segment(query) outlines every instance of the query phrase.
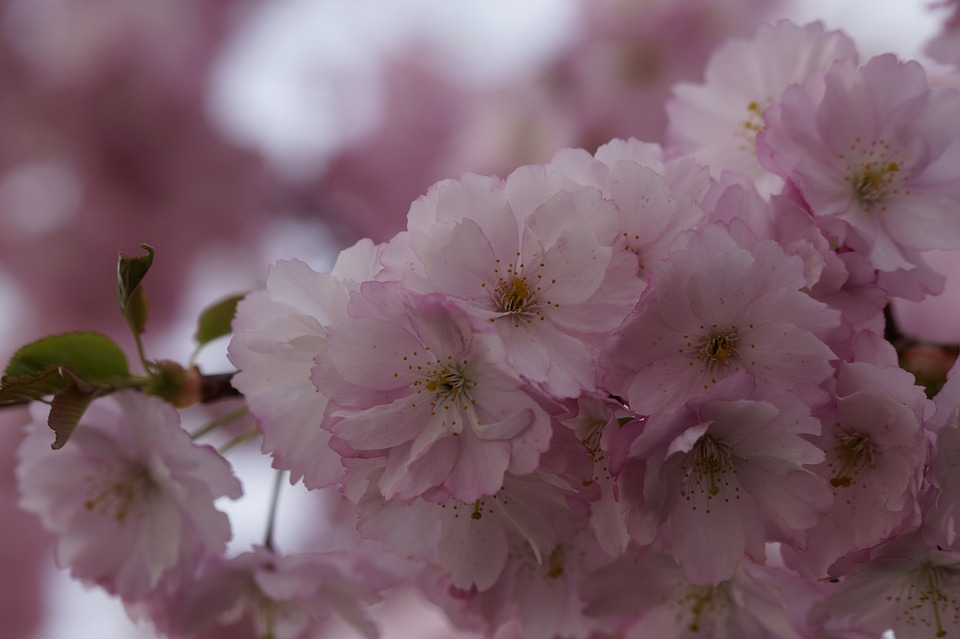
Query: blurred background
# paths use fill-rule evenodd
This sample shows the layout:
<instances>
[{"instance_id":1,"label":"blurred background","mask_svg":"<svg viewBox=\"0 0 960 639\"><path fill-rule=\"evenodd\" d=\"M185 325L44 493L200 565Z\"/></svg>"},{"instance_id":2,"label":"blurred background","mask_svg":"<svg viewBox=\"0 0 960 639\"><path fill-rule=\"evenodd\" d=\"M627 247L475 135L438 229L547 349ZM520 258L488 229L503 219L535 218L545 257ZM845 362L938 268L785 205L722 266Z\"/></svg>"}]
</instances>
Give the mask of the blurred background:
<instances>
[{"instance_id":1,"label":"blurred background","mask_svg":"<svg viewBox=\"0 0 960 639\"><path fill-rule=\"evenodd\" d=\"M223 296L257 288L276 259L298 257L320 271L329 268L339 250L366 236L383 242L404 227L408 205L433 183L469 172L504 175L520 165L547 161L560 147L594 148L616 136L661 142L665 123L664 103L674 82L699 82L710 53L728 38L749 36L761 22L787 17L801 23L817 19L851 33L864 57L889 51L930 62L924 49L948 66L960 59L950 7L932 7L928 0L490 0L479 2L422 0L0 0L0 354L5 362L19 345L52 333L74 330L103 331L134 352L115 299L117 253L138 254L144 241L157 249L145 286L152 304L146 339L148 357L187 361L195 319L203 307ZM51 541L33 518L18 511L12 467L24 411L6 410L0 417L0 639L54 639L78 636L78 629L104 639L153 636L149 628L131 622L120 603L74 582L53 566ZM262 540L272 474L253 442L230 454L248 494L239 504L224 504L234 519L236 553ZM288 487L281 497L279 544L286 551L322 546L329 498ZM387 637L454 637L442 617L407 592L379 607ZM199 362L205 373L230 370L223 341L210 347ZM197 424L216 414L215 408L185 416Z\"/></svg>"}]
</instances>

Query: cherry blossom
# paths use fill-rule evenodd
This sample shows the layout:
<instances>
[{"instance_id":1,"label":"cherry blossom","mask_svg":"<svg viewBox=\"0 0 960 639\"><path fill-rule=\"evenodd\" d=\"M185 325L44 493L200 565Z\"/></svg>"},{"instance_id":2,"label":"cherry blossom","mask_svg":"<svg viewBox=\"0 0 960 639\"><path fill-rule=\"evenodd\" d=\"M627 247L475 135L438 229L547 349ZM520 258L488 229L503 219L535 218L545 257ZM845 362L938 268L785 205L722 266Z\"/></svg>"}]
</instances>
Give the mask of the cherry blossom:
<instances>
[{"instance_id":1,"label":"cherry blossom","mask_svg":"<svg viewBox=\"0 0 960 639\"><path fill-rule=\"evenodd\" d=\"M541 473L523 476L505 475L502 488L493 495L468 503L452 500L439 504L418 498L411 501L385 500L377 487L385 466L383 459L351 460L346 461L349 467L345 482L347 495L356 505L359 516L358 529L364 537L382 542L384 549L394 554L425 562L442 570L452 588L464 591L485 592L497 583L511 558L518 553L530 553L537 564L543 564L557 546L570 543L587 525L587 497L565 486L557 478Z\"/></svg>"},{"instance_id":2,"label":"cherry blossom","mask_svg":"<svg viewBox=\"0 0 960 639\"><path fill-rule=\"evenodd\" d=\"M413 205L409 216L410 244L416 260L403 274L405 284L425 292L435 291L453 298L480 323L488 323L504 343L507 364L521 377L555 397L568 398L596 388L597 374L593 356L606 336L634 306L640 293L635 254L614 247L618 232L617 208L595 189L567 183L562 173L535 166L518 169L502 184L494 180L467 175L460 182L441 182Z\"/></svg>"},{"instance_id":3,"label":"cherry blossom","mask_svg":"<svg viewBox=\"0 0 960 639\"><path fill-rule=\"evenodd\" d=\"M819 594L789 572L747 561L727 580L715 585L691 584L669 554L635 550L627 556L635 556L632 561L612 563L596 571L585 580L584 596L588 603L587 614L594 617L620 619L623 628L617 636L638 639L653 636L675 639L755 637L759 639L797 639L808 636L806 624L799 621L803 615L795 614L797 608L808 610ZM786 592L794 596L788 600Z\"/></svg>"},{"instance_id":4,"label":"cherry blossom","mask_svg":"<svg viewBox=\"0 0 960 639\"><path fill-rule=\"evenodd\" d=\"M668 544L688 579L698 585L715 585L730 578L746 555L758 562L764 561L764 542L774 540L804 548L806 540L805 530L816 525L833 504L825 481L814 475L808 467L823 460L824 454L802 436L819 433L820 426L802 402L773 387L755 387L745 370L717 385L706 395L663 418L651 418L630 448L630 456L619 478L620 495L631 535L639 544Z\"/></svg>"},{"instance_id":5,"label":"cherry blossom","mask_svg":"<svg viewBox=\"0 0 960 639\"><path fill-rule=\"evenodd\" d=\"M567 149L556 154L549 164L581 184L595 187L616 204L620 214L620 236L616 243L639 256L638 275L646 280L654 263L667 257L674 248L678 235L703 223L705 215L702 205L712 184L706 168L684 156L670 158L658 145L629 140L611 140L592 155L583 150Z\"/></svg>"},{"instance_id":6,"label":"cherry blossom","mask_svg":"<svg viewBox=\"0 0 960 639\"><path fill-rule=\"evenodd\" d=\"M960 467L960 400L960 378L955 374L957 369L955 365L948 379L934 399L936 406L935 414L926 420L925 427L935 434L934 454L927 478L929 489L924 501L925 514L923 529L924 539L930 544L953 551L958 549L960 495L957 491L960 485L957 481L957 472Z\"/></svg>"},{"instance_id":7,"label":"cherry blossom","mask_svg":"<svg viewBox=\"0 0 960 639\"><path fill-rule=\"evenodd\" d=\"M473 331L468 317L455 305L436 294L420 295L404 290L398 282L364 282L347 307L348 320L327 328L327 350L319 355L312 381L330 401L322 425L333 434L332 447L345 456L384 455L389 461L379 485L386 498L409 499L441 486L453 497L467 503L499 491L504 472L532 473L550 440L550 420L524 386L504 365L505 354L499 341Z\"/></svg>"},{"instance_id":8,"label":"cherry blossom","mask_svg":"<svg viewBox=\"0 0 960 639\"><path fill-rule=\"evenodd\" d=\"M680 84L674 86L675 97L667 102L669 121L667 137L669 147L685 151L707 165L718 175L721 170L733 169L753 179L764 196L777 192L783 182L761 166L756 156L756 135L764 130L764 111L778 100L788 86L802 81L811 74L825 71L834 60L857 57L855 46L846 35L838 31L826 31L820 22L800 26L782 20L774 25L761 25L751 40L733 40L716 49L705 70L705 83L700 85Z\"/></svg>"},{"instance_id":9,"label":"cherry blossom","mask_svg":"<svg viewBox=\"0 0 960 639\"><path fill-rule=\"evenodd\" d=\"M890 629L899 637L909 637L918 639L947 637L960 630L960 563L954 553L927 548L916 534L910 534L872 550L867 557L857 563L835 592L814 607L810 620L830 631L861 630L878 634Z\"/></svg>"},{"instance_id":10,"label":"cherry blossom","mask_svg":"<svg viewBox=\"0 0 960 639\"><path fill-rule=\"evenodd\" d=\"M891 300L894 320L902 333L924 341L943 343L960 343L960 332L952 318L957 314L960 301L960 280L952 276L960 267L960 251L950 251L932 250L923 253L923 260L939 273L948 274L943 292L937 295L925 297L923 300L915 301L899 298Z\"/></svg>"},{"instance_id":11,"label":"cherry blossom","mask_svg":"<svg viewBox=\"0 0 960 639\"><path fill-rule=\"evenodd\" d=\"M310 379L315 357L326 348L326 335L324 327L345 316L347 291L334 276L316 273L303 262L292 260L275 264L269 272L265 289L250 294L238 305L229 352L230 360L240 370L233 378L233 385L244 394L248 408L258 420L264 436L263 451L273 455L275 467L291 471L291 483L303 478L306 487L319 488L336 482L342 473L339 457L328 445L329 433L319 427L328 399L317 392Z\"/></svg>"},{"instance_id":12,"label":"cherry blossom","mask_svg":"<svg viewBox=\"0 0 960 639\"><path fill-rule=\"evenodd\" d=\"M232 559L214 558L205 565L201 576L172 596L146 603L147 612L160 630L173 636L188 638L206 636L206 632L215 626L252 625L258 636L276 639L297 639L315 636L332 614L337 614L368 639L378 637L377 627L366 612L366 607L380 599L376 593L386 585L385 578L359 557L343 552L284 555L263 547L257 547Z\"/></svg>"},{"instance_id":13,"label":"cherry blossom","mask_svg":"<svg viewBox=\"0 0 960 639\"><path fill-rule=\"evenodd\" d=\"M591 527L601 547L612 557L618 557L624 552L631 540L623 517L617 496L616 475L621 469L624 444L629 445L632 433L639 424L613 399L604 400L587 397L579 399L575 415L559 418L562 423L572 429L588 455L592 466L591 477L582 483L591 486L597 486L600 490L600 497L591 504ZM628 420L633 423L633 427L623 428L620 420Z\"/></svg>"},{"instance_id":14,"label":"cherry blossom","mask_svg":"<svg viewBox=\"0 0 960 639\"><path fill-rule=\"evenodd\" d=\"M653 0L635 8L604 0L584 12L590 33L549 66L549 80L531 81L504 125L472 122L509 93L466 86L405 50L403 61L383 67L388 113L370 136L337 150L325 175L276 184L278 200L309 212L335 207L340 227L363 226L385 243L363 240L341 252L329 274L293 258L273 263L262 286L239 301L227 352L234 387L256 424L216 450L193 443L224 424L222 418L188 436L177 411L156 397L160 370L190 368L191 391L225 376L156 357L154 344L138 339L134 373L118 356L105 364L76 344L105 344L103 336L55 336L18 350L0 381L0 406L34 402L16 457L21 506L55 537L57 563L86 585L98 585L170 638L231 637L302 639L323 634L332 615L368 638L379 632L368 607L393 586L417 590L455 630L501 639L723 638L858 639L944 637L959 632L960 377L948 346L914 346L890 309L894 298L920 301L943 289L946 277L925 261L929 249L960 250L960 100L955 78L885 54L861 64L850 37L822 26L778 22L716 50L702 84L675 87L666 146L633 138L605 140L627 122L648 139L658 139L670 78L692 82L715 37L758 20L760 1ZM88 229L77 215L45 232L54 243L109 244L131 229L162 230L157 255L174 235L193 251L206 235L259 241L260 216L211 217L182 232L166 209L188 216L227 203L230 216L265 208L259 161L214 133L198 98L226 25L227 3L174 4L143 16L196 12L206 27L180 34L110 9L118 0L98 0L91 19L104 25L104 38L60 42L48 28L12 56L0 45L0 66L15 73L36 66L36 100L11 90L0 102L10 152L0 159L0 208L51 183L67 190L47 193L74 212L99 209ZM226 553L232 524L214 501L242 493L225 456L260 432L263 453L307 495L289 518L278 471L262 547ZM66 447L51 451L46 404L60 407L80 392L93 398ZM45 309L65 290L84 299L79 270L37 297ZM139 201L148 218L105 232L101 224ZM56 17L18 1L8 19L38 26ZM43 535L13 548L36 577ZM218 307L202 317L196 341L228 329ZM162 126L140 137L145 113L173 117L172 138ZM3 260L14 263L33 248L12 234ZM153 38L184 44L168 57L154 51ZM942 353L938 368L917 366L917 352ZM157 325L171 316L170 294L159 295ZM289 532L302 553L284 554L275 545ZM167 294L191 264L192 254L177 262ZM312 522L306 536L284 528L293 518ZM79 98L32 112L48 96L71 96ZM474 162L506 177L461 173ZM554 149L553 143L580 139L589 149ZM650 87L650 95L621 100L635 86ZM8 536L30 532L10 517ZM21 620L32 621L40 608L23 606ZM116 35L125 23L141 43ZM412 114L418 130L400 129ZM459 173L428 188L425 181Z\"/></svg>"},{"instance_id":15,"label":"cherry blossom","mask_svg":"<svg viewBox=\"0 0 960 639\"><path fill-rule=\"evenodd\" d=\"M577 133L572 145L591 149L615 137L633 136L662 143L667 119L663 107L673 84L700 80L704 62L719 43L729 37L747 34L765 18L765 12L773 3L766 0L738 0L721 2L717 0L652 0L641 3L624 3L617 0L580 0L582 31L572 45L549 66L541 81L548 88L551 106L572 119Z\"/></svg>"},{"instance_id":16,"label":"cherry blossom","mask_svg":"<svg viewBox=\"0 0 960 639\"><path fill-rule=\"evenodd\" d=\"M798 570L815 578L825 578L831 564L845 555L872 547L887 540L899 531L920 524L920 507L918 499L929 455L927 437L921 425L927 401L922 389L914 385L913 376L899 368L881 369L865 363L841 364L837 379L835 408L822 414L820 420L824 427L821 435L813 441L826 453L825 461L812 469L830 482L835 497L833 510L815 527L807 531L810 542L805 550L784 549L787 561Z\"/></svg>"},{"instance_id":17,"label":"cherry blossom","mask_svg":"<svg viewBox=\"0 0 960 639\"><path fill-rule=\"evenodd\" d=\"M609 559L590 534L583 534L553 546L549 553L541 556L521 537L515 534L510 536L509 550L506 563L496 583L486 590L456 593L462 601L456 602L485 622L489 633L517 619L522 637L533 639L548 639L559 636L583 639L604 628L605 624L584 614L586 604L581 593L583 581L595 568Z\"/></svg>"},{"instance_id":18,"label":"cherry blossom","mask_svg":"<svg viewBox=\"0 0 960 639\"><path fill-rule=\"evenodd\" d=\"M960 154L960 103L953 89L930 89L923 69L917 62L902 62L890 53L871 59L859 69L852 59L838 61L824 75L787 89L779 103L765 113L766 130L758 139L765 165L795 185L815 216L843 219L862 240L871 263L881 271L909 270L923 263L917 253L929 249L950 249L960 247L960 224L953 212L960 197L958 158Z\"/></svg>"},{"instance_id":19,"label":"cherry blossom","mask_svg":"<svg viewBox=\"0 0 960 639\"><path fill-rule=\"evenodd\" d=\"M713 225L690 237L688 246L654 268L653 282L634 314L618 330L607 346L607 385L611 391L625 398L633 411L647 415L674 409L739 369L748 370L760 380L791 388L801 383L818 383L831 374L829 362L835 357L819 336L839 323L839 315L800 291L804 284L801 259L787 256L772 242L758 242L752 253L738 246L722 226Z\"/></svg>"},{"instance_id":20,"label":"cherry blossom","mask_svg":"<svg viewBox=\"0 0 960 639\"><path fill-rule=\"evenodd\" d=\"M213 506L214 499L224 496L239 498L242 491L228 464L211 447L194 445L180 425L178 413L161 401L128 390L93 402L64 450L51 450L44 412L35 410L19 453L18 480L22 492L21 507L40 516L42 524L57 535L56 555L59 566L70 567L72 576L97 585L127 600L136 601L160 590L171 591L192 575L198 561L223 550L231 534L228 518ZM73 481L62 481L60 473L68 473Z\"/></svg>"}]
</instances>

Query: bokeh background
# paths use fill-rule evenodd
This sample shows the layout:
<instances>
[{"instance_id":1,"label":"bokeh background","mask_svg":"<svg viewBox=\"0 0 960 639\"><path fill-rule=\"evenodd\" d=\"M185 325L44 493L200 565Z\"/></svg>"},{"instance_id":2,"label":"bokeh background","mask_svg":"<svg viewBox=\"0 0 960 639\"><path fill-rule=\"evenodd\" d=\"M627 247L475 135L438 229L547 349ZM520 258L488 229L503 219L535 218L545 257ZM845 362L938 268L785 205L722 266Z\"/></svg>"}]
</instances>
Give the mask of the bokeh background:
<instances>
[{"instance_id":1,"label":"bokeh background","mask_svg":"<svg viewBox=\"0 0 960 639\"><path fill-rule=\"evenodd\" d=\"M338 250L365 236L382 242L403 228L408 205L435 181L471 172L505 175L518 165L547 161L557 149L574 146L592 149L615 136L662 141L665 119L663 105L674 82L699 82L709 53L728 38L749 36L760 22L786 17L801 22L819 19L853 35L863 56L889 51L924 60L924 46L942 31L951 9L920 0L497 0L456 2L438 0L0 0L0 354L5 362L19 345L51 333L86 329L106 332L134 353L115 300L117 252L136 254L144 241L158 250L145 286L152 302L146 342L148 356L186 362L192 351L191 334L199 310L222 296L259 287L270 262L298 256L319 270L329 269ZM132 622L119 602L72 581L53 565L50 540L32 517L17 511L12 467L24 411L7 410L0 414L0 639L133 638L154 636L148 627ZM253 442L230 453L248 495L238 503L224 504L234 521L236 553L262 540L273 473ZM334 543L324 520L337 508L334 499L287 486L281 496L277 543L289 552ZM440 615L411 592L402 592L378 607L386 637L430 639L456 636ZM205 373L229 370L224 341L209 346L199 361ZM217 414L217 407L185 413L187 423L199 424ZM943 35L938 56L949 60L956 46ZM346 628L331 628L331 636L352 636Z\"/></svg>"}]
</instances>

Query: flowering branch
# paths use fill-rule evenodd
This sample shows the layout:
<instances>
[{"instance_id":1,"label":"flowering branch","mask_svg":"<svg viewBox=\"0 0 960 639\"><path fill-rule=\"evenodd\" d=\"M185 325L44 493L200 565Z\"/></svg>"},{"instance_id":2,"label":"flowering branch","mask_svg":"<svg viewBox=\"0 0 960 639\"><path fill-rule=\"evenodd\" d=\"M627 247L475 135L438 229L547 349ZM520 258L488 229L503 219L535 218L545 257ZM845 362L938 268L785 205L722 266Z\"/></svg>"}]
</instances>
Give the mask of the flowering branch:
<instances>
[{"instance_id":1,"label":"flowering branch","mask_svg":"<svg viewBox=\"0 0 960 639\"><path fill-rule=\"evenodd\" d=\"M370 638L377 634L366 608L396 584L415 584L458 625L492 636L514 631L530 639L664 636L773 637L942 637L960 631L960 380L956 346L930 346L901 335L889 309L897 298L920 300L941 292L945 279L925 262L928 250L960 250L960 93L931 82L922 66L885 54L864 61L842 32L780 22L717 50L700 85L679 85L669 103L666 146L616 138L595 150L562 149L547 163L520 167L502 179L471 174L438 183L410 206L406 230L380 245L366 239L343 251L328 274L292 258L271 266L262 289L222 300L201 313L189 364L149 359L141 342L149 307L143 285L155 254L119 258L119 307L135 341L144 375L133 375L118 344L100 333L65 333L28 343L13 355L0 382L0 406L34 403L16 469L24 506L57 536L57 560L78 579L105 588L170 636L194 636L244 618L261 636L308 637L334 611ZM235 557L225 553L232 526L217 501L243 492L225 453L257 437L276 470L263 544ZM325 535L350 541L321 553L283 554L275 536L279 491L288 472L290 481L323 493L339 516L324 524ZM241 396L244 405L188 435L177 409ZM227 356L238 371L205 376L194 364L200 348L229 334ZM198 439L249 413L256 423L229 433L218 449ZM51 451L44 422L57 434Z\"/></svg>"}]
</instances>

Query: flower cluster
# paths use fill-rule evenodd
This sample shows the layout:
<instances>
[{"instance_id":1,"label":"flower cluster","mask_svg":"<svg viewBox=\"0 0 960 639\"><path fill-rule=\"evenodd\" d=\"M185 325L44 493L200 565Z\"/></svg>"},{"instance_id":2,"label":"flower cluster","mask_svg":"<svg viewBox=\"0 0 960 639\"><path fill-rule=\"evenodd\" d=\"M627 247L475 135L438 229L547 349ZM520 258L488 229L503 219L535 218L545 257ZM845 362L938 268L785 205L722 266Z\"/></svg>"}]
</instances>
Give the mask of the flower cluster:
<instances>
[{"instance_id":1,"label":"flower cluster","mask_svg":"<svg viewBox=\"0 0 960 639\"><path fill-rule=\"evenodd\" d=\"M503 180L473 176L437 184L410 208L407 230L383 245L361 244L344 252L332 274L311 273L301 262L279 263L265 289L241 304L230 354L277 466L308 478L332 447L342 459L342 482L359 513L361 534L439 569L450 587L435 600L492 630L516 619L526 637L574 636L662 627L668 637L701 631L718 636L807 636L816 628L832 633L882 632L890 627L930 628L933 637L958 623L953 605L952 504L944 502L951 480L936 431L958 427L955 416L936 429L927 422L933 407L885 341L883 309L891 297L918 298L938 291L943 281L921 259L925 249L960 248L957 181L960 105L956 91L930 87L920 65L881 55L862 64L844 34L782 22L716 52L704 85L680 87L671 103L671 147L615 139L595 152L563 150L549 164L519 168ZM920 581L926 605L890 599L886 616L829 615L889 553L908 556L894 578ZM281 364L271 353L296 352L298 374L288 378L311 403L311 424L285 417L292 404L270 405L279 387L251 365L255 351ZM597 594L598 574L621 582L622 602L610 602ZM804 614L787 596L793 587L809 590ZM281 301L295 287L310 299ZM752 60L757 73L732 72ZM659 596L626 595L649 588Z\"/></svg>"},{"instance_id":2,"label":"flower cluster","mask_svg":"<svg viewBox=\"0 0 960 639\"><path fill-rule=\"evenodd\" d=\"M716 51L703 85L678 87L670 104L667 145L615 139L595 151L563 150L548 163L521 167L502 179L469 174L436 184L410 207L407 229L381 245L365 240L342 252L330 274L293 259L272 266L265 287L239 302L228 351L235 377L275 466L311 489L339 486L365 541L410 563L376 572L335 554L283 557L266 547L228 561L219 556L228 533L212 499L240 492L219 456L190 442L162 402L126 392L95 402L67 452L41 451L31 433L21 452L22 503L60 536L57 558L77 575L147 610L162 630L182 636L250 616L263 635L299 636L334 609L370 636L374 631L360 606L393 579L414 579L456 625L491 635L507 627L530 639L611 637L878 637L891 628L902 638L951 636L960 629L960 542L957 535L960 374L932 401L900 365L885 332L885 308L893 297L916 299L941 291L944 279L924 262L923 251L960 247L960 94L930 85L922 66L884 54L862 63L848 37L821 26L781 22ZM41 469L57 454L74 481L66 485Z\"/></svg>"}]
</instances>

